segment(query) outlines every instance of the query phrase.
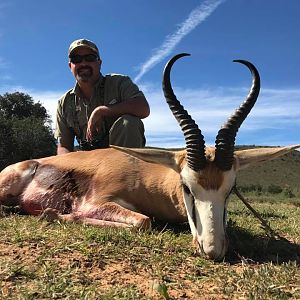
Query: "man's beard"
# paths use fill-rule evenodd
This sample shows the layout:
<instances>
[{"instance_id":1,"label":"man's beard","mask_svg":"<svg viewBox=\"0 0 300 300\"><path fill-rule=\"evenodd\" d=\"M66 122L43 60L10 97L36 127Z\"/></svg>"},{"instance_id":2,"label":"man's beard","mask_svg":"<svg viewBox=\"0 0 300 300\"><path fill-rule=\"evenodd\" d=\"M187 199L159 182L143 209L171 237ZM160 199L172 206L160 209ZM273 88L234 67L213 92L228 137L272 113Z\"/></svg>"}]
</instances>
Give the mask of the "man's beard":
<instances>
[{"instance_id":1,"label":"man's beard","mask_svg":"<svg viewBox=\"0 0 300 300\"><path fill-rule=\"evenodd\" d=\"M77 70L76 77L77 81L88 82L92 80L93 76L93 70L92 68L88 66L83 66L85 67L82 67Z\"/></svg>"}]
</instances>

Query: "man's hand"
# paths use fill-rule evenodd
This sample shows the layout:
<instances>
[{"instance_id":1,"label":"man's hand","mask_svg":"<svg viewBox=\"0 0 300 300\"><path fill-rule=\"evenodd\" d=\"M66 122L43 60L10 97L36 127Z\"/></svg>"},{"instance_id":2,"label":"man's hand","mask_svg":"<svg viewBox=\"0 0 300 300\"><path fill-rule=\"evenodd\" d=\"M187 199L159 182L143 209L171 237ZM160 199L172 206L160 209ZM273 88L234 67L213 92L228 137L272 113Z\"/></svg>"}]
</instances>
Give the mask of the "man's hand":
<instances>
[{"instance_id":1,"label":"man's hand","mask_svg":"<svg viewBox=\"0 0 300 300\"><path fill-rule=\"evenodd\" d=\"M93 136L101 130L102 123L104 119L104 117L108 115L109 108L105 106L98 106L100 107L96 107L92 113L88 121L86 136L87 141L91 142L93 138Z\"/></svg>"},{"instance_id":2,"label":"man's hand","mask_svg":"<svg viewBox=\"0 0 300 300\"><path fill-rule=\"evenodd\" d=\"M101 130L102 123L105 117L114 117L116 118L126 114L129 114L138 117L142 119L148 116L150 112L150 109L148 103L144 97L135 97L113 105L105 106L100 106L95 108L90 117L88 123L86 135L86 139L91 143L93 135Z\"/></svg>"}]
</instances>

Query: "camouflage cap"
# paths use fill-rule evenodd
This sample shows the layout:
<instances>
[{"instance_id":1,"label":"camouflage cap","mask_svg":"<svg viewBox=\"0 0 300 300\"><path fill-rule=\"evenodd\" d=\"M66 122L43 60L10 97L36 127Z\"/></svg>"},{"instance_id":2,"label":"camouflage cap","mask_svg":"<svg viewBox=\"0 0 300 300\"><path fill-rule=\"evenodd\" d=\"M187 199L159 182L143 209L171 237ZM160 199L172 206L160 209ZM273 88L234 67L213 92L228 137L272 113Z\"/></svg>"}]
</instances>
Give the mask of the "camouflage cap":
<instances>
[{"instance_id":1,"label":"camouflage cap","mask_svg":"<svg viewBox=\"0 0 300 300\"><path fill-rule=\"evenodd\" d=\"M81 47L85 47L90 49L96 53L99 57L99 51L95 43L89 40L85 39L80 39L73 41L70 46L68 52L68 56L70 57L72 53L75 49L77 49Z\"/></svg>"}]
</instances>

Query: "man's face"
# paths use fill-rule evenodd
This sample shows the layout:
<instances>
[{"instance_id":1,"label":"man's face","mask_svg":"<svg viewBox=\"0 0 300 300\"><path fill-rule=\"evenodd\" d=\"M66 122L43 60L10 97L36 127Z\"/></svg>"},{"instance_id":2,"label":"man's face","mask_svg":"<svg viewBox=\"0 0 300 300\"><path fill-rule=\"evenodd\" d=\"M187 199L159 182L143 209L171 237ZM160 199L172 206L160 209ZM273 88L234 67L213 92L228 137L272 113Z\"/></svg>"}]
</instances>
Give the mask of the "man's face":
<instances>
[{"instance_id":1,"label":"man's face","mask_svg":"<svg viewBox=\"0 0 300 300\"><path fill-rule=\"evenodd\" d=\"M99 74L101 66L101 62L102 62L92 50L88 48L80 48L75 50L72 54L69 64L71 71L75 77L78 82L88 82L93 83L97 81L99 77ZM89 61L93 59L93 55L96 56L97 60L93 61ZM80 57L82 56L86 56L87 54L87 57Z\"/></svg>"}]
</instances>

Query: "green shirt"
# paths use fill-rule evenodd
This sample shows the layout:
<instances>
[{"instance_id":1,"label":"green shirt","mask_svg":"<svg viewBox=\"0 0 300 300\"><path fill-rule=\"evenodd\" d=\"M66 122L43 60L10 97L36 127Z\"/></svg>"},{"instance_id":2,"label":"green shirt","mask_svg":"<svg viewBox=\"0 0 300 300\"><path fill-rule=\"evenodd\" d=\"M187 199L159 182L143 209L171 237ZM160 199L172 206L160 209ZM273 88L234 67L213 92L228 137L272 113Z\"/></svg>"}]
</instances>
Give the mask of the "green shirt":
<instances>
[{"instance_id":1,"label":"green shirt","mask_svg":"<svg viewBox=\"0 0 300 300\"><path fill-rule=\"evenodd\" d=\"M106 105L106 106L116 104L128 99L144 95L128 76L117 74L110 74L105 76L105 80L101 73L100 75L100 79L95 85L94 93L91 99L87 102L82 96L79 90L78 84L72 89L65 93L58 102L56 118L56 125L55 136L60 144L70 149L73 149L75 136L79 140L84 140L87 127L88 120L92 112L97 106ZM116 119L111 118L105 120L101 130L95 139L102 139L107 135L110 128Z\"/></svg>"}]
</instances>

